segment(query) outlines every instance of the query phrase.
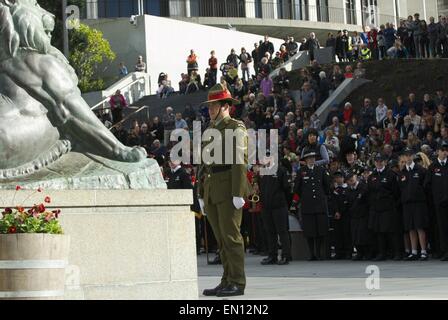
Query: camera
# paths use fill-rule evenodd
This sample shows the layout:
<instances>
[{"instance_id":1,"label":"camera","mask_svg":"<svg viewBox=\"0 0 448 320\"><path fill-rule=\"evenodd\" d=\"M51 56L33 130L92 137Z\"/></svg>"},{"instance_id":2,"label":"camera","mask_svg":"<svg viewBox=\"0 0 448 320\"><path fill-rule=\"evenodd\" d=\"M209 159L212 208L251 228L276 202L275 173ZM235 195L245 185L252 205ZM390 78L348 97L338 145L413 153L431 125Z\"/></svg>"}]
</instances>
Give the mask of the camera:
<instances>
[{"instance_id":1,"label":"camera","mask_svg":"<svg viewBox=\"0 0 448 320\"><path fill-rule=\"evenodd\" d=\"M133 15L131 16L129 21L131 25L136 26L137 26L137 16L135 15Z\"/></svg>"}]
</instances>

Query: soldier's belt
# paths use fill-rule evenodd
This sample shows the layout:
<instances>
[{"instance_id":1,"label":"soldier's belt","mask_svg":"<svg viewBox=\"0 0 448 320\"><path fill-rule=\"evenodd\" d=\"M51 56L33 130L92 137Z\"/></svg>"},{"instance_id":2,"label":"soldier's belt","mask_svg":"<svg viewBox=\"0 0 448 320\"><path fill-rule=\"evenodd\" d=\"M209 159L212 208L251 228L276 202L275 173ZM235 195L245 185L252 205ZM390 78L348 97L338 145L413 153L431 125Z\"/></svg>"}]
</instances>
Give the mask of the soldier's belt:
<instances>
[{"instance_id":1,"label":"soldier's belt","mask_svg":"<svg viewBox=\"0 0 448 320\"><path fill-rule=\"evenodd\" d=\"M230 165L224 165L226 166L222 166L212 167L211 169L211 173L218 173L227 171L231 170L232 166Z\"/></svg>"}]
</instances>

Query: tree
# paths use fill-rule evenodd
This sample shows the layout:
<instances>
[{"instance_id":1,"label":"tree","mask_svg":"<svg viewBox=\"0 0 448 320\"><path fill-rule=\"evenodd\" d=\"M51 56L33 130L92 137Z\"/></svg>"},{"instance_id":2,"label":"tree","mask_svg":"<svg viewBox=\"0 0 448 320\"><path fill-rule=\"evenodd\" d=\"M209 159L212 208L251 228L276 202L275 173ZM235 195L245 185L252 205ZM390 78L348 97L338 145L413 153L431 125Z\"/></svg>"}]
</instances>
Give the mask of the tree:
<instances>
[{"instance_id":1,"label":"tree","mask_svg":"<svg viewBox=\"0 0 448 320\"><path fill-rule=\"evenodd\" d=\"M105 65L107 66L115 60L116 56L112 50L108 41L103 38L103 34L99 30L93 29L84 24L80 24L80 28L72 30L70 40L70 45L71 51L69 59L70 63L77 73L79 80L79 87L82 92L95 91L104 89L104 81L101 77L95 79L95 75L98 75L98 68Z\"/></svg>"},{"instance_id":2,"label":"tree","mask_svg":"<svg viewBox=\"0 0 448 320\"><path fill-rule=\"evenodd\" d=\"M62 21L63 17L62 10L62 0L38 0L39 5L46 10L55 15L55 28L52 35L52 45L59 49L61 51L63 51L63 28ZM86 2L85 0L68 0L66 5L75 5L79 7L81 13L84 10ZM72 32L73 31L69 30L69 37Z\"/></svg>"}]
</instances>

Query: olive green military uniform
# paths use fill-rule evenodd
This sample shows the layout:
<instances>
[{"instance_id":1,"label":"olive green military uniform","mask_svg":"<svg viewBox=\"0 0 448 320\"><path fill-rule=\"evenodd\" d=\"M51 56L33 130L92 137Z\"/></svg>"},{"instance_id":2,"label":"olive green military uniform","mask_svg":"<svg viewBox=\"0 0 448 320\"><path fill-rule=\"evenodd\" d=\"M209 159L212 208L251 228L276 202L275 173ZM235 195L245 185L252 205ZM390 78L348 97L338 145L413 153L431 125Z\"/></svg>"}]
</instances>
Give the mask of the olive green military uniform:
<instances>
[{"instance_id":1,"label":"olive green military uniform","mask_svg":"<svg viewBox=\"0 0 448 320\"><path fill-rule=\"evenodd\" d=\"M242 219L242 209L237 210L233 203L233 197L245 198L249 195L250 189L247 177L247 132L243 123L229 117L225 117L209 127L221 131L223 155L222 164L205 163L200 166L198 174L199 178L198 183L199 198L204 199L204 210L210 223L217 241L224 270L221 283L223 286L234 284L244 290L246 283L244 268L244 242L240 232L240 228ZM244 139L234 139L233 148L233 152L234 160L231 165L226 164L225 155L225 129L241 129L244 134ZM235 162L235 156L238 150L244 150L244 160L239 162ZM207 148L210 141L203 144L203 150Z\"/></svg>"}]
</instances>

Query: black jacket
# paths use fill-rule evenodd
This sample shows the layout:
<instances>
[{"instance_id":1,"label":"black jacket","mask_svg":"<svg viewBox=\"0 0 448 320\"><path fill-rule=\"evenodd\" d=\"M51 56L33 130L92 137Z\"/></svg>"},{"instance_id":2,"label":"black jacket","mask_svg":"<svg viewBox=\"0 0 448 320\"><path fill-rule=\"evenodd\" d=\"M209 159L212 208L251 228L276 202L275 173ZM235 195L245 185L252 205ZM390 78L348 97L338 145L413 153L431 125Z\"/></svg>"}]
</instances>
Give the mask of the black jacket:
<instances>
[{"instance_id":1,"label":"black jacket","mask_svg":"<svg viewBox=\"0 0 448 320\"><path fill-rule=\"evenodd\" d=\"M272 59L272 56L274 52L274 47L272 42L268 41L267 43L265 42L262 43L259 47L259 62L265 56L266 52L269 52Z\"/></svg>"},{"instance_id":2,"label":"black jacket","mask_svg":"<svg viewBox=\"0 0 448 320\"><path fill-rule=\"evenodd\" d=\"M434 204L440 206L444 207L448 207L448 160L444 167L439 162L437 158L430 166L427 172L425 182L425 186L432 195L433 197Z\"/></svg>"},{"instance_id":3,"label":"black jacket","mask_svg":"<svg viewBox=\"0 0 448 320\"><path fill-rule=\"evenodd\" d=\"M260 200L264 208L279 208L288 206L287 199L289 198L290 190L290 185L288 181L288 177L286 169L282 166L278 166L277 174L271 175L260 176L259 182L260 194Z\"/></svg>"},{"instance_id":4,"label":"black jacket","mask_svg":"<svg viewBox=\"0 0 448 320\"><path fill-rule=\"evenodd\" d=\"M417 203L426 203L427 199L426 197L424 185L426 173L426 169L416 164L415 164L413 169L409 172L406 167L401 171L399 177L399 181L398 181L401 193L401 200L402 204Z\"/></svg>"},{"instance_id":5,"label":"black jacket","mask_svg":"<svg viewBox=\"0 0 448 320\"><path fill-rule=\"evenodd\" d=\"M294 187L294 193L299 195L302 207L302 214L328 213L328 206L327 201L330 190L330 177L328 171L323 167L315 165L312 171L306 166L301 167L301 168L297 174Z\"/></svg>"},{"instance_id":6,"label":"black jacket","mask_svg":"<svg viewBox=\"0 0 448 320\"><path fill-rule=\"evenodd\" d=\"M356 189L348 188L347 192L348 206L348 210L350 215L352 219L357 218L367 217L369 213L368 192L368 187L366 183L362 181L360 181Z\"/></svg>"},{"instance_id":7,"label":"black jacket","mask_svg":"<svg viewBox=\"0 0 448 320\"><path fill-rule=\"evenodd\" d=\"M396 174L391 170L386 168L380 173L375 169L372 174L368 179L369 201L370 208L377 212L381 212L394 211L400 199L400 195L399 188Z\"/></svg>"},{"instance_id":8,"label":"black jacket","mask_svg":"<svg viewBox=\"0 0 448 320\"><path fill-rule=\"evenodd\" d=\"M184 168L180 168L175 172L174 173L170 170L168 174L168 181L167 185L168 189L193 189L192 183L191 182L191 178L185 170Z\"/></svg>"},{"instance_id":9,"label":"black jacket","mask_svg":"<svg viewBox=\"0 0 448 320\"><path fill-rule=\"evenodd\" d=\"M329 196L329 212L331 216L334 216L334 214L339 213L344 217L349 216L348 187L346 184L345 184L338 186L334 186L330 195Z\"/></svg>"}]
</instances>

